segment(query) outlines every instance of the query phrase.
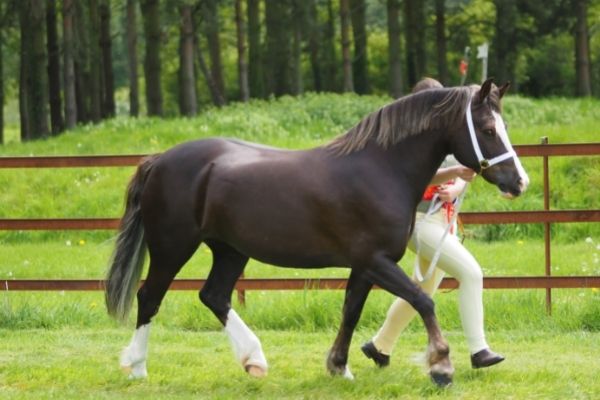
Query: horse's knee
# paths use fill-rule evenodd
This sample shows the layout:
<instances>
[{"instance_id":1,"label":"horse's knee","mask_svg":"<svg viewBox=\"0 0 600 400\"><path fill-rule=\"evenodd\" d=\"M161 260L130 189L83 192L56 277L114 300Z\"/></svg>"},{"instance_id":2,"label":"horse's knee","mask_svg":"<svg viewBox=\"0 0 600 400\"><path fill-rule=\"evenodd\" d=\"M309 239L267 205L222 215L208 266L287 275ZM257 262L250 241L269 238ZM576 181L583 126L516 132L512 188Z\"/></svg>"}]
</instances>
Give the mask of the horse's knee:
<instances>
[{"instance_id":1,"label":"horse's knee","mask_svg":"<svg viewBox=\"0 0 600 400\"><path fill-rule=\"evenodd\" d=\"M137 292L138 308L138 326L143 325L149 323L151 318L158 313L160 307L161 301L157 299L154 299L148 295L147 290L143 287Z\"/></svg>"},{"instance_id":2,"label":"horse's knee","mask_svg":"<svg viewBox=\"0 0 600 400\"><path fill-rule=\"evenodd\" d=\"M227 314L230 308L230 304L228 300L223 298L222 296L216 295L204 287L199 293L199 298L202 303L213 312L216 317L220 320L223 325L225 325L227 318Z\"/></svg>"}]
</instances>

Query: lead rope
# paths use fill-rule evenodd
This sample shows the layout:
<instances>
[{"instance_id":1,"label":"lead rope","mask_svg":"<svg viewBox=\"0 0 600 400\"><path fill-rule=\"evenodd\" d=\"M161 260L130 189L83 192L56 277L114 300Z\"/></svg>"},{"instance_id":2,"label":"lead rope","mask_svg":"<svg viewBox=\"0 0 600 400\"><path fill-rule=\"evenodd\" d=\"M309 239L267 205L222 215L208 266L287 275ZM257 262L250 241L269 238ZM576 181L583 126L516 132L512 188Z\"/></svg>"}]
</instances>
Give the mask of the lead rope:
<instances>
[{"instance_id":1,"label":"lead rope","mask_svg":"<svg viewBox=\"0 0 600 400\"><path fill-rule=\"evenodd\" d=\"M463 189L455 201L454 210L451 220L449 221L437 246L426 273L423 277L420 266L420 253L419 236L420 226L425 220L442 207L443 202L438 201L439 194L435 194L424 217L415 224L414 237L416 252L416 256L414 266L414 274L418 282L423 282L431 278L440 256L443 243L451 229L456 222L466 191L468 184L465 184Z\"/></svg>"}]
</instances>

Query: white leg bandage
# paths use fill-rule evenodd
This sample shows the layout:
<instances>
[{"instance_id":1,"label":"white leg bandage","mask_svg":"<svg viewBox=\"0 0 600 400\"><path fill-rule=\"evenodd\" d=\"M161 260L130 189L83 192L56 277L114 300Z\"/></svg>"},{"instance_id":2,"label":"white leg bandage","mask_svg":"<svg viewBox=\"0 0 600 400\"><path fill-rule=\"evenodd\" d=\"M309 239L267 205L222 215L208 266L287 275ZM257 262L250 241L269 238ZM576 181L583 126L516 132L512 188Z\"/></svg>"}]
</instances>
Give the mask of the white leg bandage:
<instances>
[{"instance_id":1,"label":"white leg bandage","mask_svg":"<svg viewBox=\"0 0 600 400\"><path fill-rule=\"evenodd\" d=\"M143 378L147 377L146 362L147 353L150 328L150 324L146 324L141 326L136 330L130 343L122 352L120 362L121 367L129 372L129 378Z\"/></svg>"},{"instance_id":2,"label":"white leg bandage","mask_svg":"<svg viewBox=\"0 0 600 400\"><path fill-rule=\"evenodd\" d=\"M266 359L263 353L260 341L257 337L248 327L234 310L230 309L227 316L227 321L224 329L230 339L235 355L238 360L244 367L251 366L258 366L266 371L268 367Z\"/></svg>"}]
</instances>

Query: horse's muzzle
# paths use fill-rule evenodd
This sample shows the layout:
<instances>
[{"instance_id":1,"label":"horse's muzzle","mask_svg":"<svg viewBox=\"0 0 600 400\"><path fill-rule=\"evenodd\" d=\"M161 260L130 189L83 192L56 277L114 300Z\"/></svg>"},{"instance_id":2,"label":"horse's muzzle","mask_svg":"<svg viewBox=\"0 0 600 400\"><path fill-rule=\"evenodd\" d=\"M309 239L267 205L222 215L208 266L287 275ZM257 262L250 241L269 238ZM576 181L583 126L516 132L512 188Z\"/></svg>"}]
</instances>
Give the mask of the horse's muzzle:
<instances>
[{"instance_id":1,"label":"horse's muzzle","mask_svg":"<svg viewBox=\"0 0 600 400\"><path fill-rule=\"evenodd\" d=\"M500 183L498 186L502 194L502 196L508 199L513 199L521 195L527 188L527 181L519 177L515 183L516 184L506 184Z\"/></svg>"}]
</instances>

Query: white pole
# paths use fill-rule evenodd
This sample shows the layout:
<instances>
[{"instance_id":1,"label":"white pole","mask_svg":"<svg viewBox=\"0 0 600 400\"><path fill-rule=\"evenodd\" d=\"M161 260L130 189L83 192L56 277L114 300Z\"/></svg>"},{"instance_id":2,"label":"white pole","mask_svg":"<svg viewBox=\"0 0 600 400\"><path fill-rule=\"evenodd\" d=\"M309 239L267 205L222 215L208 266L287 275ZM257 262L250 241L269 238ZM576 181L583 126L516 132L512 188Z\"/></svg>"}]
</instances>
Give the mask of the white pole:
<instances>
[{"instance_id":1,"label":"white pole","mask_svg":"<svg viewBox=\"0 0 600 400\"><path fill-rule=\"evenodd\" d=\"M487 79L488 59L488 54L489 46L487 42L486 42L479 46L478 47L477 59L478 58L482 59L482 75L481 82L483 82Z\"/></svg>"}]
</instances>

